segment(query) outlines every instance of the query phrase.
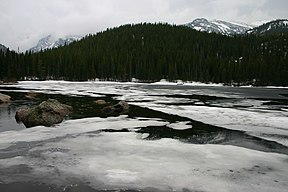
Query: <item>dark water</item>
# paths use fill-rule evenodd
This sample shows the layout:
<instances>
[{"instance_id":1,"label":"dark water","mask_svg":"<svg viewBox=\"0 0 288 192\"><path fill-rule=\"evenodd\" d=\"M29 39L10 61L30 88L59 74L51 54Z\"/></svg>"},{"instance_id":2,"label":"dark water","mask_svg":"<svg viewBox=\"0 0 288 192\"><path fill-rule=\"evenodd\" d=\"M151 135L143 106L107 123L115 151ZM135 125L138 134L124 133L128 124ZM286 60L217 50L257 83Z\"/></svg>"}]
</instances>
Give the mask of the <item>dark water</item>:
<instances>
[{"instance_id":1,"label":"dark water","mask_svg":"<svg viewBox=\"0 0 288 192\"><path fill-rule=\"evenodd\" d=\"M186 143L199 144L208 144L231 145L243 147L250 149L267 152L271 152L283 154L288 154L288 147L275 142L251 136L241 131L237 131L215 126L192 120L193 119L182 117L177 115L173 115L149 109L131 105L128 115L131 118L143 117L148 118L159 118L172 123L184 121L188 121L194 128L182 130L177 130L164 126L153 126L140 128L137 132L142 133L149 133L147 140L155 140L163 138L170 138L179 140ZM78 97L74 96L39 94L36 100L32 101L25 98L25 93L19 92L12 92L6 89L3 93L12 96L13 103L5 104L0 105L0 132L6 131L26 129L24 125L16 122L14 117L17 109L24 107L32 107L49 98L57 99L61 102L72 106L74 110L67 120L72 119L77 119L91 117L107 117L101 111L102 106L95 104L95 98L89 97ZM288 109L288 90L283 89L245 88L226 88L216 87L215 91L237 94L244 98L268 100L262 104L272 110L283 108ZM18 192L29 191L54 192L59 191L70 192L101 192L110 190L96 190L89 187L89 184L75 182L74 184L62 186L50 185L44 183L22 182L17 182L6 184L0 181L0 192ZM193 99L196 101L184 105L195 105L199 100L208 106L218 104L225 100L233 103L236 99L232 99L225 97L220 97L196 94L192 95L162 95L165 97L186 98ZM41 142L33 142L27 143L19 143L9 148L0 150L0 159L15 157L19 155L25 155L31 146L36 146L41 144ZM29 167L22 166L6 169L0 168L0 173L9 175L18 174L22 172L29 172ZM118 103L112 97L113 95L103 95L102 99L111 104ZM147 86L147 89L171 89L171 86ZM127 132L130 130L124 129L119 131L111 130L101 130L104 132ZM124 190L113 190L122 192L127 191L135 192L132 190L122 189ZM177 89L188 89L184 86L177 86ZM244 107L246 106L233 105L230 107ZM171 103L167 105L178 105L178 103ZM146 191L157 191L154 189L147 189ZM205 87L197 89L207 89ZM14 154L12 151L16 151Z\"/></svg>"}]
</instances>

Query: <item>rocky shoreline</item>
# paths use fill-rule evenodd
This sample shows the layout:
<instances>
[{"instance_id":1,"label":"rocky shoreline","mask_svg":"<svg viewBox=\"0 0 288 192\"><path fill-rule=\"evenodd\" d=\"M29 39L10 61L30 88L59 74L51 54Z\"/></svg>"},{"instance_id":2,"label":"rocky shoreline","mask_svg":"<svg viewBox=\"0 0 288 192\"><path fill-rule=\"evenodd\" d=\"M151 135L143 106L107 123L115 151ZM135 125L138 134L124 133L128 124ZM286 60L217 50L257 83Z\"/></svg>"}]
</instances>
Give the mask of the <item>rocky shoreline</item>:
<instances>
[{"instance_id":1,"label":"rocky shoreline","mask_svg":"<svg viewBox=\"0 0 288 192\"><path fill-rule=\"evenodd\" d=\"M61 103L56 99L49 98L45 99L41 98L41 94L36 92L27 92L21 100L29 100L28 103L38 103L38 105L29 106L21 107L16 111L15 118L18 123L23 123L26 128L37 126L52 126L61 123L64 119L69 118L69 115L73 113L73 106ZM129 107L128 103L124 101L120 101L116 103L115 101L111 102L107 102L103 99L99 99L93 102L95 114L95 116L101 116L105 117L114 116L118 116L123 114L127 114L129 111ZM0 103L12 103L11 96L4 94L0 94ZM80 106L81 107L74 110L79 111L83 111L85 106Z\"/></svg>"}]
</instances>

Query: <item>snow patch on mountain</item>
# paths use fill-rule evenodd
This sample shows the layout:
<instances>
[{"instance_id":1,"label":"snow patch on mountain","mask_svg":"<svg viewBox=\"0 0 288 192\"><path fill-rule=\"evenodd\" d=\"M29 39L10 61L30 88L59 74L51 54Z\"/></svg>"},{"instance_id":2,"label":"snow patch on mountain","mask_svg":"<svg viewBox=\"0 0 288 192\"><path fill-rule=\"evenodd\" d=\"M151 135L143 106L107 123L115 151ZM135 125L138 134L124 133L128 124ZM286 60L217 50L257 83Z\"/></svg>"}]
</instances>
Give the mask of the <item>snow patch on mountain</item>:
<instances>
[{"instance_id":1,"label":"snow patch on mountain","mask_svg":"<svg viewBox=\"0 0 288 192\"><path fill-rule=\"evenodd\" d=\"M246 24L243 23L229 22L218 20L208 20L204 18L198 18L191 22L186 24L185 25L194 29L200 31L211 33L216 33L226 35L244 34L247 30L254 28L253 27L253 26Z\"/></svg>"},{"instance_id":2,"label":"snow patch on mountain","mask_svg":"<svg viewBox=\"0 0 288 192\"><path fill-rule=\"evenodd\" d=\"M75 41L78 41L83 37L79 36L68 36L61 38L57 38L51 35L47 35L49 36L43 38L39 40L38 44L34 47L31 48L30 51L35 52L41 52L39 51L49 49L61 47L62 46L67 45Z\"/></svg>"}]
</instances>

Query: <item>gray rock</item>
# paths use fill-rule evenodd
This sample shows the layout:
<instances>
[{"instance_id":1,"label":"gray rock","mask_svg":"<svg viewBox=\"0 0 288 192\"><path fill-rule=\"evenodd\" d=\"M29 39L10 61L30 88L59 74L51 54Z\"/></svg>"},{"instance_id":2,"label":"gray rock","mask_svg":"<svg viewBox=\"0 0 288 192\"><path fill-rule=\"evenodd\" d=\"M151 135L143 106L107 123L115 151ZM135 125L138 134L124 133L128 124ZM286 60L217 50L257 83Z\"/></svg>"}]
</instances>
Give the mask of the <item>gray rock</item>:
<instances>
[{"instance_id":1,"label":"gray rock","mask_svg":"<svg viewBox=\"0 0 288 192\"><path fill-rule=\"evenodd\" d=\"M1 94L0 92L0 104L5 103L9 103L11 98L9 95Z\"/></svg>"},{"instance_id":2,"label":"gray rock","mask_svg":"<svg viewBox=\"0 0 288 192\"><path fill-rule=\"evenodd\" d=\"M41 103L37 106L33 108L23 109L17 110L16 113L15 117L18 123L19 122L23 122L23 123L27 128L30 127L42 125L47 126L51 126L62 122L65 116L69 115L72 111L72 107L68 105L62 104L58 101L53 99L48 99L48 100Z\"/></svg>"},{"instance_id":3,"label":"gray rock","mask_svg":"<svg viewBox=\"0 0 288 192\"><path fill-rule=\"evenodd\" d=\"M102 111L105 115L119 115L123 114L128 113L129 109L129 107L128 103L124 101L121 101L117 103L117 104L109 106L103 108Z\"/></svg>"}]
</instances>

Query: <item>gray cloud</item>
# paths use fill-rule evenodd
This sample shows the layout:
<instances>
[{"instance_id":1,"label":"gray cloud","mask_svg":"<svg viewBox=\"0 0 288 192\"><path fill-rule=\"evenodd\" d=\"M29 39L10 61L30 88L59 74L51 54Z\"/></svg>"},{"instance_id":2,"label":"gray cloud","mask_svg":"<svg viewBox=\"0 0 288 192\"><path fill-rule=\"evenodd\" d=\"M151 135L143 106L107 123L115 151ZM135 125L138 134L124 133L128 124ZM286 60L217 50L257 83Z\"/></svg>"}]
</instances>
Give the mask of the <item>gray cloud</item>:
<instances>
[{"instance_id":1,"label":"gray cloud","mask_svg":"<svg viewBox=\"0 0 288 192\"><path fill-rule=\"evenodd\" d=\"M16 50L18 45L22 51L29 48L38 43L39 39L49 34L59 37L67 35L84 35L90 33L95 33L110 27L114 27L128 23L151 22L166 22L176 24L181 24L189 22L198 17L204 17L210 19L220 19L230 21L239 21L249 23L254 23L280 18L288 18L288 0L259 0L255 1L247 0L154 0L59 0L0 0L0 43L8 46Z\"/></svg>"},{"instance_id":2,"label":"gray cloud","mask_svg":"<svg viewBox=\"0 0 288 192\"><path fill-rule=\"evenodd\" d=\"M276 0L272 1L268 1L264 4L262 8L267 12L265 14L269 17L267 18L275 17L280 18L287 19L288 11L288 1L286 0Z\"/></svg>"}]
</instances>

